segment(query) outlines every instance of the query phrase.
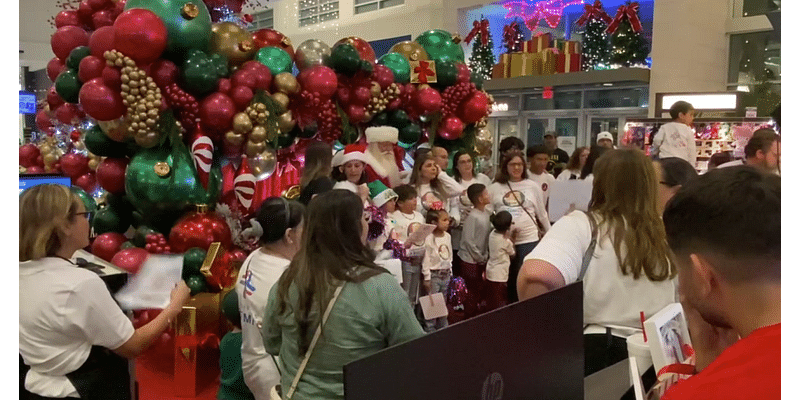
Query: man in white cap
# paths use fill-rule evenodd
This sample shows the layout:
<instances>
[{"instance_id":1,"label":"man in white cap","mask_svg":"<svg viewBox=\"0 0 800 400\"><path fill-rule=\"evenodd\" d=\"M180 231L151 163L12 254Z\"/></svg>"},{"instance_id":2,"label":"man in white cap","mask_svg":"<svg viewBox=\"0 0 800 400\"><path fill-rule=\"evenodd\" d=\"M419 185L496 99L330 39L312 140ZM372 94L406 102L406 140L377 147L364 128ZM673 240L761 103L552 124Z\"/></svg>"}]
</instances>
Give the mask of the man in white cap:
<instances>
[{"instance_id":1,"label":"man in white cap","mask_svg":"<svg viewBox=\"0 0 800 400\"><path fill-rule=\"evenodd\" d=\"M605 147L610 149L614 149L614 139L611 133L607 131L602 131L597 136L597 142L596 140L597 145L601 147Z\"/></svg>"},{"instance_id":2,"label":"man in white cap","mask_svg":"<svg viewBox=\"0 0 800 400\"><path fill-rule=\"evenodd\" d=\"M380 126L366 128L365 134L368 145L365 154L367 177L368 182L379 180L388 187L392 188L401 184L402 154L395 151L399 133L397 128L389 126Z\"/></svg>"}]
</instances>

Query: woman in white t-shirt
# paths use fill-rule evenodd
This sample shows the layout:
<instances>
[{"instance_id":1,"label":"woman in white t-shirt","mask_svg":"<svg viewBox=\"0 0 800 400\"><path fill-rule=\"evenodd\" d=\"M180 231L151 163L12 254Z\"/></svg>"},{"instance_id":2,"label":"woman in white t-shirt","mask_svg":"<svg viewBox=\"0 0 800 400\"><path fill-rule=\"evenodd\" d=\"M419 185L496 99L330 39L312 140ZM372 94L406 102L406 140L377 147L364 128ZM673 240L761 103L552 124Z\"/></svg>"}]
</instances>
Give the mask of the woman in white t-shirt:
<instances>
[{"instance_id":1,"label":"woman in white t-shirt","mask_svg":"<svg viewBox=\"0 0 800 400\"><path fill-rule=\"evenodd\" d=\"M304 207L301 203L287 200L281 197L273 197L267 199L261 204L256 219L262 231L259 241L260 247L249 255L240 269L235 288L238 298L242 331L242 369L245 383L253 394L256 400L268 400L270 388L279 383L281 378L276 359L266 352L261 335L262 320L264 316L270 290L286 269L299 248L302 235Z\"/></svg>"},{"instance_id":2,"label":"woman in white t-shirt","mask_svg":"<svg viewBox=\"0 0 800 400\"><path fill-rule=\"evenodd\" d=\"M573 152L565 169L557 176L556 180L571 180L580 179L582 169L587 161L590 151L589 147L579 147Z\"/></svg>"},{"instance_id":3,"label":"woman in white t-shirt","mask_svg":"<svg viewBox=\"0 0 800 400\"><path fill-rule=\"evenodd\" d=\"M516 231L514 243L516 255L512 260L510 268L508 285L509 293L508 301L512 303L517 301L516 278L524 257L533 250L539 242L541 236L550 229L549 217L545 205L544 195L540 185L527 177L527 170L524 157L521 152L514 152L504 158L500 166L495 182L489 188L492 204L495 211L508 211L512 216L513 226L512 231Z\"/></svg>"},{"instance_id":4,"label":"woman in white t-shirt","mask_svg":"<svg viewBox=\"0 0 800 400\"><path fill-rule=\"evenodd\" d=\"M657 205L657 178L652 162L638 149L610 150L597 160L589 214L577 210L561 218L528 256L519 275L518 285L521 299L527 299L578 281L580 277L584 256L589 248L592 236L590 217L597 223L597 241L583 279L584 295L584 320L585 376L628 358L625 338L641 331L640 311L648 318L676 300L674 278L677 272L670 259L664 228Z\"/></svg>"},{"instance_id":5,"label":"woman in white t-shirt","mask_svg":"<svg viewBox=\"0 0 800 400\"><path fill-rule=\"evenodd\" d=\"M460 150L453 156L453 166L452 171L453 179L460 185L461 189L460 195L451 198L451 210L458 210L459 216L459 223L451 226L450 233L453 241L454 259L453 267L455 277L460 275L458 251L461 239L463 224L473 207L473 205L467 195L467 190L470 185L477 183L482 184L488 188L491 184L490 178L482 173L475 173L475 165L471 156L467 151Z\"/></svg>"}]
</instances>

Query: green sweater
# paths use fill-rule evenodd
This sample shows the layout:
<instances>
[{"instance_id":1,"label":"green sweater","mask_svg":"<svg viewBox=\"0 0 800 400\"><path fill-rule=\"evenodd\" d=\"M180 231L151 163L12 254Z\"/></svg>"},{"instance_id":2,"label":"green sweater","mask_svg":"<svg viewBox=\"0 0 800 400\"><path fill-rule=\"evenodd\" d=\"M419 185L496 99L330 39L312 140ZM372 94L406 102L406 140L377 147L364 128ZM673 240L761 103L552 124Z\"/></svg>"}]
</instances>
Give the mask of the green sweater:
<instances>
[{"instance_id":1,"label":"green sweater","mask_svg":"<svg viewBox=\"0 0 800 400\"><path fill-rule=\"evenodd\" d=\"M221 371L220 386L216 399L227 400L254 400L254 396L244 382L242 367L241 349L242 343L242 334L240 330L239 332L229 332L223 337L220 343L220 367Z\"/></svg>"},{"instance_id":2,"label":"green sweater","mask_svg":"<svg viewBox=\"0 0 800 400\"><path fill-rule=\"evenodd\" d=\"M408 297L394 277L387 273L382 273L359 283L346 283L330 314L322 335L313 351L309 361L297 387L293 400L315 399L344 399L343 376L343 366L389 347L423 336L424 332L415 317L408 301ZM281 384L284 394L289 390L303 357L299 355L298 344L299 329L294 320L294 314L290 311L283 315L277 315L277 295L278 285L274 285L270 293L262 330L265 347L269 354L280 354L279 365L282 373ZM294 284L290 287L290 296L296 304L297 290ZM309 343L316 328L311 328L308 333ZM312 312L312 318L319 314Z\"/></svg>"}]
</instances>

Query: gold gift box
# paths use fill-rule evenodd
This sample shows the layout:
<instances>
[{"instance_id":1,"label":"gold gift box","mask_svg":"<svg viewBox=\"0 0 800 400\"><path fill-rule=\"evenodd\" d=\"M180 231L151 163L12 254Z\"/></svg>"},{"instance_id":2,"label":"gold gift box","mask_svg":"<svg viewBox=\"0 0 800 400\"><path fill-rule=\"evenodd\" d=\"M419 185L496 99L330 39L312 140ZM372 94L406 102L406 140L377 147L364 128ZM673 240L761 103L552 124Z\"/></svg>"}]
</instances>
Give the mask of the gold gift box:
<instances>
[{"instance_id":1,"label":"gold gift box","mask_svg":"<svg viewBox=\"0 0 800 400\"><path fill-rule=\"evenodd\" d=\"M542 67L542 60L538 53L512 53L511 57L510 72L510 77L540 75Z\"/></svg>"}]
</instances>

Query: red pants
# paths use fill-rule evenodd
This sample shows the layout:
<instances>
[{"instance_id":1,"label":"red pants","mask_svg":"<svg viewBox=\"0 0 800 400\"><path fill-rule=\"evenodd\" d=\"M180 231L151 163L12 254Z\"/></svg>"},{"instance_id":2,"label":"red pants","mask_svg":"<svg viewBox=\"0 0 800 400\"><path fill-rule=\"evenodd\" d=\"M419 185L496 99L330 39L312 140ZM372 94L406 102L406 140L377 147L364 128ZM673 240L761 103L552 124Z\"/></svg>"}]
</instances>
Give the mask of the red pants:
<instances>
[{"instance_id":1,"label":"red pants","mask_svg":"<svg viewBox=\"0 0 800 400\"><path fill-rule=\"evenodd\" d=\"M508 304L507 293L507 282L500 282L486 281L486 290L487 312L507 305Z\"/></svg>"},{"instance_id":2,"label":"red pants","mask_svg":"<svg viewBox=\"0 0 800 400\"><path fill-rule=\"evenodd\" d=\"M466 285L472 302L475 306L472 315L466 315L467 318L477 315L485 311L486 306L485 291L485 286L486 282L484 276L486 268L486 263L476 264L469 263L462 261L461 264L461 273Z\"/></svg>"}]
</instances>

